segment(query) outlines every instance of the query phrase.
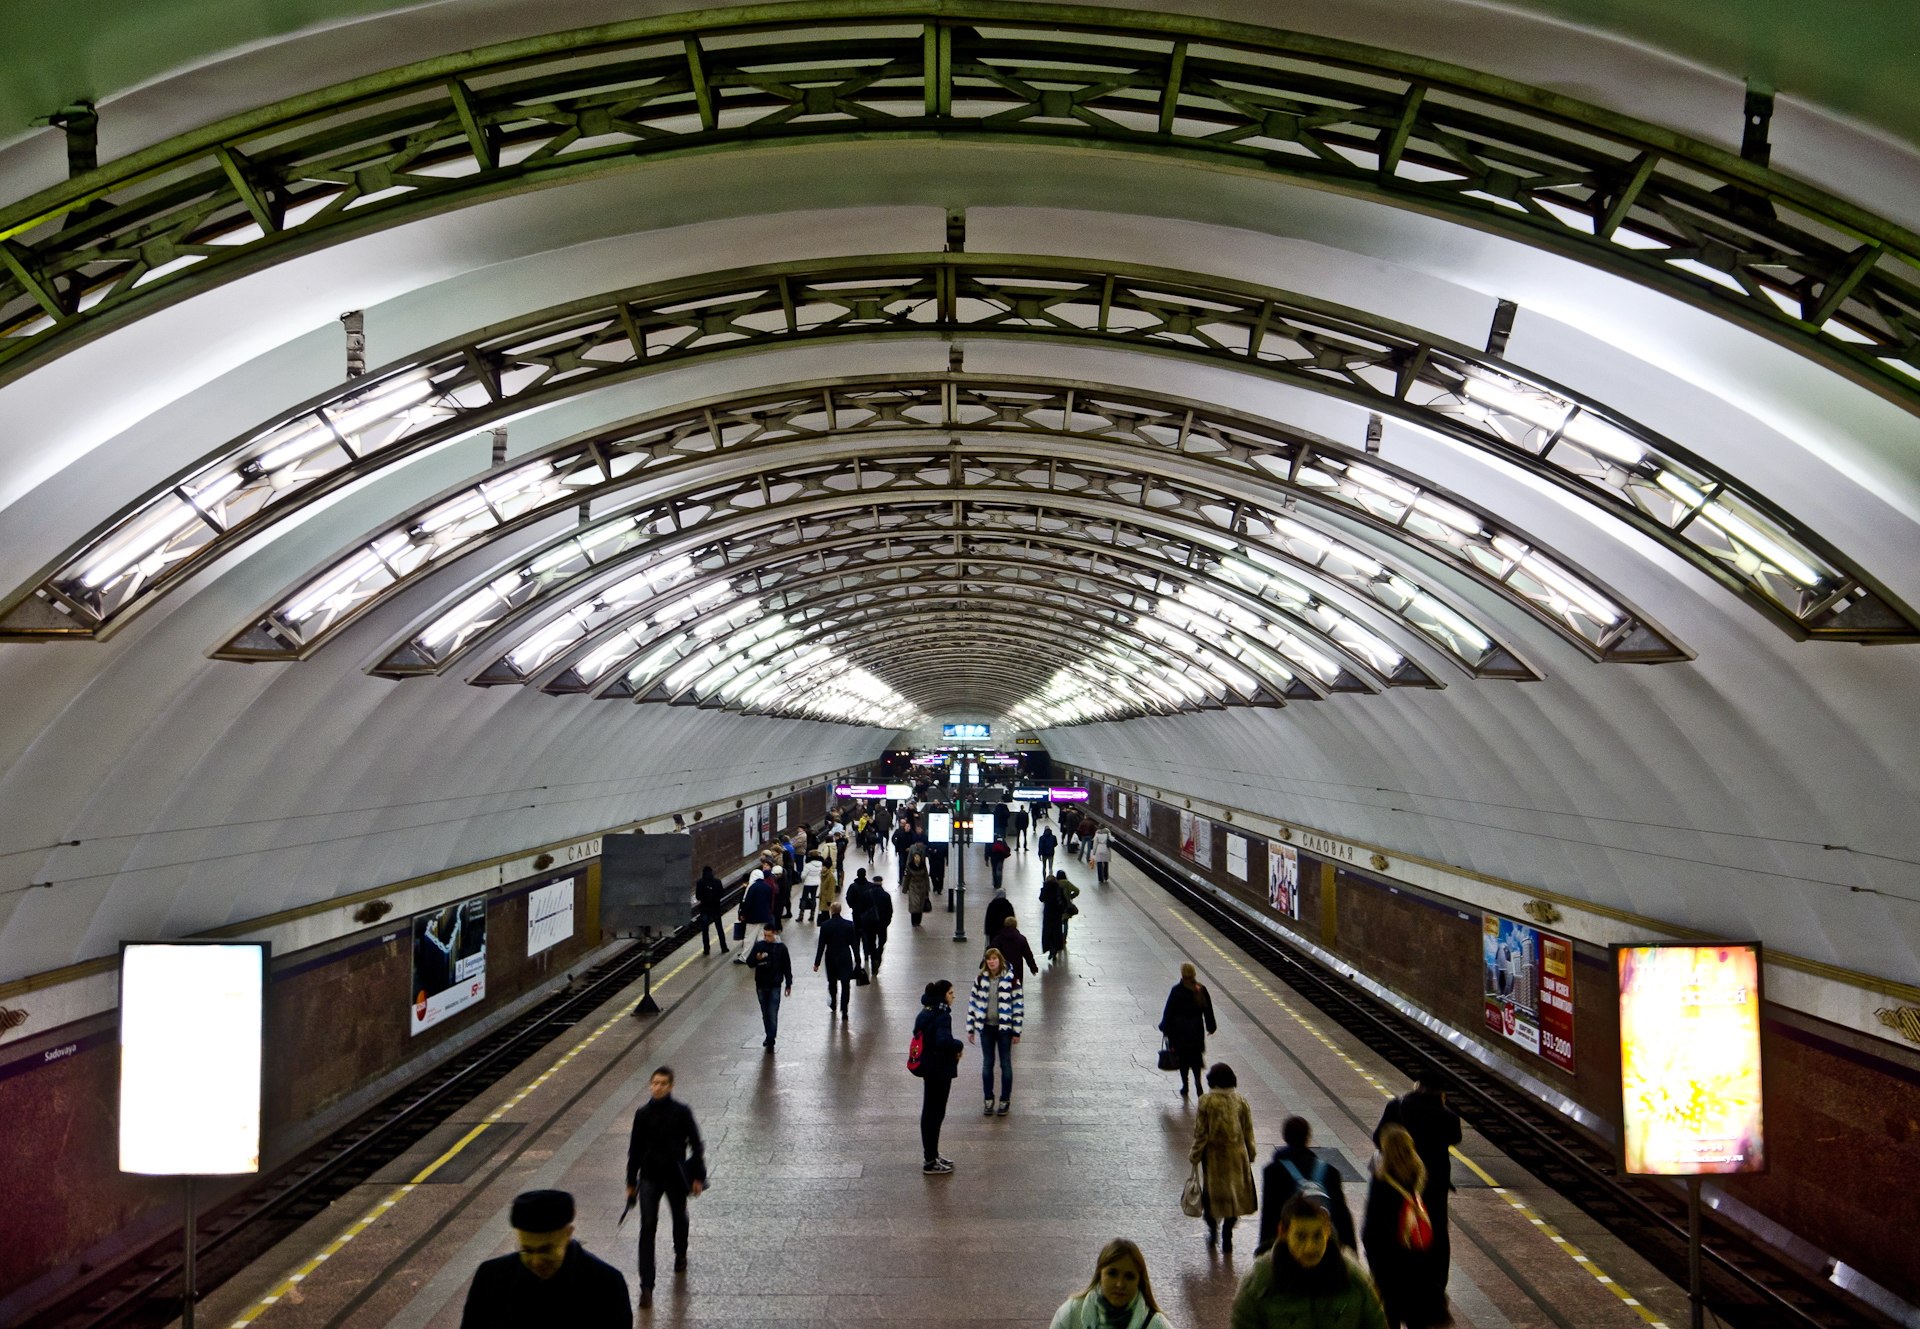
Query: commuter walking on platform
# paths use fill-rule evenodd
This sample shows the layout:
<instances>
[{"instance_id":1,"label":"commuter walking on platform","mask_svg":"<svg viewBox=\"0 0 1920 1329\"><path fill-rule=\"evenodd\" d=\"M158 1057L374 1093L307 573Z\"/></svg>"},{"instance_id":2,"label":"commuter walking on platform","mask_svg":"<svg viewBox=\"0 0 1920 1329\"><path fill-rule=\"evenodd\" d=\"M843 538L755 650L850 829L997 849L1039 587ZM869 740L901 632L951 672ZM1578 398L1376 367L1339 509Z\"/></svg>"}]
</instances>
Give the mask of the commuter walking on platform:
<instances>
[{"instance_id":1,"label":"commuter walking on platform","mask_svg":"<svg viewBox=\"0 0 1920 1329\"><path fill-rule=\"evenodd\" d=\"M998 888L1002 885L1005 863L1012 853L1004 839L997 836L986 848L985 855L990 868L993 885Z\"/></svg>"},{"instance_id":2,"label":"commuter walking on platform","mask_svg":"<svg viewBox=\"0 0 1920 1329\"><path fill-rule=\"evenodd\" d=\"M1017 918L1013 913L1009 913L1003 926L990 937L989 946L1000 951L1016 984L1023 983L1023 961L1027 971L1037 975L1039 971L1030 943L1018 929Z\"/></svg>"},{"instance_id":3,"label":"commuter walking on platform","mask_svg":"<svg viewBox=\"0 0 1920 1329\"><path fill-rule=\"evenodd\" d=\"M894 906L888 892L877 882L869 881L869 899L870 907L868 918L871 928L865 939L867 946L869 971L876 976L888 941L888 934L894 914Z\"/></svg>"},{"instance_id":4,"label":"commuter walking on platform","mask_svg":"<svg viewBox=\"0 0 1920 1329\"><path fill-rule=\"evenodd\" d=\"M951 1013L954 991L951 981L937 980L929 983L923 993L922 1009L917 1016L909 1049L909 1071L923 1080L923 1102L920 1125L924 1156L923 1173L934 1175L950 1174L955 1166L939 1154L939 1140L953 1081L966 1046L952 1032Z\"/></svg>"},{"instance_id":5,"label":"commuter walking on platform","mask_svg":"<svg viewBox=\"0 0 1920 1329\"><path fill-rule=\"evenodd\" d=\"M1059 840L1051 826L1045 826L1038 835L1036 845L1039 861L1044 875L1050 875L1053 870L1053 864Z\"/></svg>"},{"instance_id":6,"label":"commuter walking on platform","mask_svg":"<svg viewBox=\"0 0 1920 1329\"><path fill-rule=\"evenodd\" d=\"M1009 825L1010 844L1020 852L1026 852L1028 848L1028 836L1032 818L1027 806L1023 803L1015 807L1010 818Z\"/></svg>"},{"instance_id":7,"label":"commuter walking on platform","mask_svg":"<svg viewBox=\"0 0 1920 1329\"><path fill-rule=\"evenodd\" d=\"M650 1099L634 1113L626 1171L627 1197L642 1209L639 1241L640 1307L650 1308L655 1277L655 1255L660 1199L665 1198L671 1215L675 1273L686 1271L689 1234L687 1197L701 1195L707 1180L703 1143L690 1108L671 1096L674 1080L672 1068L662 1065L652 1073L649 1083ZM540 1321L520 1321L517 1325Z\"/></svg>"},{"instance_id":8,"label":"commuter walking on platform","mask_svg":"<svg viewBox=\"0 0 1920 1329\"><path fill-rule=\"evenodd\" d=\"M896 858L896 881L905 890L905 880L910 852L917 840L911 819L904 816L893 834L892 841Z\"/></svg>"},{"instance_id":9,"label":"commuter walking on platform","mask_svg":"<svg viewBox=\"0 0 1920 1329\"><path fill-rule=\"evenodd\" d=\"M1198 981L1196 966L1184 961L1180 967L1180 980L1171 989L1165 1002L1159 1028L1174 1056L1180 1075L1180 1096L1187 1097L1189 1075L1195 1088L1200 1089L1206 1037L1218 1032L1209 990Z\"/></svg>"},{"instance_id":10,"label":"commuter walking on platform","mask_svg":"<svg viewBox=\"0 0 1920 1329\"><path fill-rule=\"evenodd\" d=\"M1083 1292L1065 1302L1055 1314L1048 1329L1172 1329L1153 1296L1142 1251L1132 1240L1114 1239L1100 1251L1092 1280Z\"/></svg>"},{"instance_id":11,"label":"commuter walking on platform","mask_svg":"<svg viewBox=\"0 0 1920 1329\"><path fill-rule=\"evenodd\" d=\"M1097 882L1101 885L1107 884L1109 877L1112 838L1110 830L1102 825L1092 834L1090 857L1095 869Z\"/></svg>"},{"instance_id":12,"label":"commuter walking on platform","mask_svg":"<svg viewBox=\"0 0 1920 1329\"><path fill-rule=\"evenodd\" d=\"M832 846L834 857L833 866L837 877L845 878L845 862L851 837L845 823L835 827L832 833Z\"/></svg>"},{"instance_id":13,"label":"commuter walking on platform","mask_svg":"<svg viewBox=\"0 0 1920 1329\"><path fill-rule=\"evenodd\" d=\"M853 923L843 916L843 907L837 901L829 907L829 915L820 925L813 968L817 973L825 960L830 1014L834 1011L837 997L839 1014L844 1021L847 1017L852 975L858 963L859 935Z\"/></svg>"},{"instance_id":14,"label":"commuter walking on platform","mask_svg":"<svg viewBox=\"0 0 1920 1329\"><path fill-rule=\"evenodd\" d=\"M1199 1101L1189 1160L1200 1165L1202 1180L1202 1203L1209 1246L1218 1238L1225 1253L1232 1253L1234 1227L1240 1216L1258 1213L1258 1201L1252 1163L1256 1155L1250 1104L1237 1091L1237 1076L1226 1063L1216 1063L1207 1073L1208 1090Z\"/></svg>"},{"instance_id":15,"label":"commuter walking on platform","mask_svg":"<svg viewBox=\"0 0 1920 1329\"><path fill-rule=\"evenodd\" d=\"M937 899L944 895L946 888L946 875L949 857L949 846L944 843L929 843L926 847L927 858L933 897Z\"/></svg>"},{"instance_id":16,"label":"commuter walking on platform","mask_svg":"<svg viewBox=\"0 0 1920 1329\"><path fill-rule=\"evenodd\" d=\"M915 928L921 927L921 917L932 910L931 895L932 888L931 873L924 845L914 844L905 855L903 882L911 924Z\"/></svg>"},{"instance_id":17,"label":"commuter walking on platform","mask_svg":"<svg viewBox=\"0 0 1920 1329\"><path fill-rule=\"evenodd\" d=\"M823 875L826 866L820 854L809 853L805 858L801 871L801 893L796 916L798 922L811 916L817 924L819 918L817 913Z\"/></svg>"},{"instance_id":18,"label":"commuter walking on platform","mask_svg":"<svg viewBox=\"0 0 1920 1329\"><path fill-rule=\"evenodd\" d=\"M978 1036L982 1050L982 1075L985 1103L982 1115L995 1115L994 1072L996 1058L1001 1068L997 1116L1009 1114L1012 1079L1011 1049L1020 1039L1024 1018L1024 998L1022 988L1008 971L1004 958L998 949L988 948L971 990L967 1020L968 1042L973 1044Z\"/></svg>"},{"instance_id":19,"label":"commuter walking on platform","mask_svg":"<svg viewBox=\"0 0 1920 1329\"><path fill-rule=\"evenodd\" d=\"M581 1329L631 1329L633 1321L626 1282L617 1269L590 1254L573 1238L575 1205L571 1194L553 1189L521 1193L512 1203L509 1220L516 1237L517 1252L484 1261L476 1272L464 1306L460 1329L520 1329L527 1325L563 1324Z\"/></svg>"},{"instance_id":20,"label":"commuter walking on platform","mask_svg":"<svg viewBox=\"0 0 1920 1329\"><path fill-rule=\"evenodd\" d=\"M747 962L747 952L752 943L750 938L763 927L774 923L773 903L774 899L771 880L762 872L756 874L745 890L738 912L740 928L736 935L746 938L732 962L742 964Z\"/></svg>"},{"instance_id":21,"label":"commuter walking on platform","mask_svg":"<svg viewBox=\"0 0 1920 1329\"><path fill-rule=\"evenodd\" d=\"M995 892L985 906L982 931L989 938L995 936L1015 913L1015 906L1007 896L1003 887Z\"/></svg>"},{"instance_id":22,"label":"commuter walking on platform","mask_svg":"<svg viewBox=\"0 0 1920 1329\"><path fill-rule=\"evenodd\" d=\"M816 917L831 911L832 906L840 900L840 877L830 855L822 864Z\"/></svg>"},{"instance_id":23,"label":"commuter walking on platform","mask_svg":"<svg viewBox=\"0 0 1920 1329\"><path fill-rule=\"evenodd\" d=\"M1339 1172L1310 1149L1311 1128L1305 1117L1289 1116L1282 1125L1283 1148L1277 1149L1262 1174L1261 1219L1256 1255L1267 1252L1278 1238L1281 1212L1296 1193L1321 1196L1329 1212L1339 1244L1349 1251L1357 1249L1354 1224Z\"/></svg>"},{"instance_id":24,"label":"commuter walking on platform","mask_svg":"<svg viewBox=\"0 0 1920 1329\"><path fill-rule=\"evenodd\" d=\"M1383 1303L1387 1324L1393 1329L1424 1329L1447 1322L1444 1269L1438 1264L1433 1247L1434 1228L1420 1197L1428 1178L1410 1133L1400 1125L1384 1125L1367 1195L1362 1234L1368 1265Z\"/></svg>"},{"instance_id":25,"label":"commuter walking on platform","mask_svg":"<svg viewBox=\"0 0 1920 1329\"><path fill-rule=\"evenodd\" d=\"M779 1012L783 987L786 995L791 995L793 979L791 957L787 947L780 940L770 920L764 927L762 940L756 942L747 957L747 964L754 968L756 994L762 1015L765 1034L764 1048L768 1051L774 1050L777 1037Z\"/></svg>"},{"instance_id":26,"label":"commuter walking on platform","mask_svg":"<svg viewBox=\"0 0 1920 1329\"><path fill-rule=\"evenodd\" d=\"M1444 1291L1450 1267L1449 1196L1452 1189L1450 1149L1462 1141L1460 1117L1447 1104L1445 1081L1438 1070L1430 1070L1419 1077L1414 1090L1388 1103L1373 1135L1378 1148L1385 1128L1391 1124L1403 1125L1410 1134L1427 1174L1422 1199L1433 1229L1432 1250L1439 1272L1440 1286Z\"/></svg>"},{"instance_id":27,"label":"commuter walking on platform","mask_svg":"<svg viewBox=\"0 0 1920 1329\"><path fill-rule=\"evenodd\" d=\"M727 954L726 927L720 899L724 893L724 885L709 866L704 866L701 878L695 883L695 901L700 916L703 955L711 954L712 946L708 939L708 929L711 928L722 954Z\"/></svg>"},{"instance_id":28,"label":"commuter walking on platform","mask_svg":"<svg viewBox=\"0 0 1920 1329\"><path fill-rule=\"evenodd\" d=\"M1239 1288L1231 1308L1229 1329L1376 1329L1385 1329L1386 1321L1378 1295L1357 1258L1338 1244L1326 1206L1316 1195L1297 1193L1282 1209L1279 1235L1272 1249L1257 1258Z\"/></svg>"}]
</instances>

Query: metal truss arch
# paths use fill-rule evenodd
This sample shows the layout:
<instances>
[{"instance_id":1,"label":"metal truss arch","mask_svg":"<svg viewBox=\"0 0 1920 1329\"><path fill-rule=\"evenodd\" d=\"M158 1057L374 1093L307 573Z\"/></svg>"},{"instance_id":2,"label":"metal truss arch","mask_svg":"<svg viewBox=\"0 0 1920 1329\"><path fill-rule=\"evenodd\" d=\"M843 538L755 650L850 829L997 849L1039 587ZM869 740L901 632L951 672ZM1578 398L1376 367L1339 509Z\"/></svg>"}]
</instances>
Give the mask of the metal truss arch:
<instances>
[{"instance_id":1,"label":"metal truss arch","mask_svg":"<svg viewBox=\"0 0 1920 1329\"><path fill-rule=\"evenodd\" d=\"M685 556L695 545L767 524L809 520L844 510L872 509L875 532L900 529L910 502L938 526L948 526L942 507L960 504L955 513L993 502L1048 514L1074 514L1162 532L1226 555L1247 555L1236 567L1243 579L1296 602L1325 590L1397 620L1471 676L1537 678L1540 674L1492 627L1412 568L1395 567L1389 554L1350 565L1298 555L1287 543L1287 533L1242 496L1176 484L1131 468L1039 461L1028 455L946 448L885 454L867 453L831 463L789 467L775 481L758 474L646 504L597 521L498 566L400 638L373 670L391 676L443 670L451 659L485 636L495 639L517 625L535 625L621 585L637 591L635 576Z\"/></svg>"},{"instance_id":2,"label":"metal truss arch","mask_svg":"<svg viewBox=\"0 0 1920 1329\"><path fill-rule=\"evenodd\" d=\"M1410 55L1219 20L976 0L912 4L839 1L733 13L695 13L557 34L407 66L258 110L171 140L0 210L0 374L14 373L97 334L248 270L397 223L494 197L672 156L759 145L941 138L1147 153L1334 190L1489 230L1640 282L1785 344L1913 409L1920 406L1920 236L1796 179L1696 140L1571 98Z\"/></svg>"},{"instance_id":3,"label":"metal truss arch","mask_svg":"<svg viewBox=\"0 0 1920 1329\"><path fill-rule=\"evenodd\" d=\"M1676 553L1796 635L1852 640L1920 640L1920 617L1757 493L1643 426L1488 354L1325 302L1193 274L1030 258L946 253L808 263L726 273L584 301L448 342L307 402L233 441L127 507L12 594L0 615L0 640L104 635L217 558L299 509L402 459L469 434L482 424L671 366L806 342L978 337L1108 347L1195 361L1271 379L1394 416L1547 481Z\"/></svg>"}]
</instances>

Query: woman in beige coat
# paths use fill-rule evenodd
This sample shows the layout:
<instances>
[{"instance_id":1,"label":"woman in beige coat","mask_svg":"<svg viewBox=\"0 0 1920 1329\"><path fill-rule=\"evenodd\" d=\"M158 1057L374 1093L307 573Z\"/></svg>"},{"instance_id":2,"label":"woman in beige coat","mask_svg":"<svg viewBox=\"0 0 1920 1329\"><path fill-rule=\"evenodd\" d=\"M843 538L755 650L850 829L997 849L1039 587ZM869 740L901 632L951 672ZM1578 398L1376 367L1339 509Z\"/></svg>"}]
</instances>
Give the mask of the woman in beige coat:
<instances>
[{"instance_id":1,"label":"woman in beige coat","mask_svg":"<svg viewBox=\"0 0 1920 1329\"><path fill-rule=\"evenodd\" d=\"M1250 1105L1237 1091L1237 1076L1226 1063L1216 1063L1206 1074L1207 1091L1199 1100L1189 1161L1200 1164L1203 1187L1203 1208L1209 1246L1219 1239L1225 1252L1231 1252L1234 1225L1238 1217L1258 1213L1258 1192L1252 1165L1256 1149Z\"/></svg>"}]
</instances>

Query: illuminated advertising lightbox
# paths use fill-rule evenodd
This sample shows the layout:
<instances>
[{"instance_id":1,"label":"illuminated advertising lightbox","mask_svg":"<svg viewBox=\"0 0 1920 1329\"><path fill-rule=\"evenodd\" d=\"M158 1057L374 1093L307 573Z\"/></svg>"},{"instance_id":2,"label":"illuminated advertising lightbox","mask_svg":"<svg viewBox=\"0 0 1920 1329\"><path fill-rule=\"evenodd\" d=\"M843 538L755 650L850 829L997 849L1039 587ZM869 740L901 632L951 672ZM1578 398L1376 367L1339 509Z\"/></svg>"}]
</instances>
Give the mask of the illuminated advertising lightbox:
<instances>
[{"instance_id":1,"label":"illuminated advertising lightbox","mask_svg":"<svg viewBox=\"0 0 1920 1329\"><path fill-rule=\"evenodd\" d=\"M929 844L947 844L951 841L952 814L947 812L929 811L926 815L926 839Z\"/></svg>"},{"instance_id":2,"label":"illuminated advertising lightbox","mask_svg":"<svg viewBox=\"0 0 1920 1329\"><path fill-rule=\"evenodd\" d=\"M231 1175L259 1172L264 995L268 952L265 943L127 943L122 949L120 987L119 1169L128 1173L169 1176Z\"/></svg>"},{"instance_id":3,"label":"illuminated advertising lightbox","mask_svg":"<svg viewBox=\"0 0 1920 1329\"><path fill-rule=\"evenodd\" d=\"M983 723L950 723L942 725L944 739L985 740L991 738L991 726Z\"/></svg>"},{"instance_id":4,"label":"illuminated advertising lightbox","mask_svg":"<svg viewBox=\"0 0 1920 1329\"><path fill-rule=\"evenodd\" d=\"M412 994L411 1033L417 1035L459 1011L484 1000L486 972L486 925L487 903L485 897L473 897L413 918Z\"/></svg>"},{"instance_id":5,"label":"illuminated advertising lightbox","mask_svg":"<svg viewBox=\"0 0 1920 1329\"><path fill-rule=\"evenodd\" d=\"M1714 945L1664 944L1615 947L1620 1019L1624 1170L1630 1174L1670 1176L1764 1171L1766 1167L1760 1038L1761 956L1759 943L1726 943Z\"/></svg>"}]
</instances>

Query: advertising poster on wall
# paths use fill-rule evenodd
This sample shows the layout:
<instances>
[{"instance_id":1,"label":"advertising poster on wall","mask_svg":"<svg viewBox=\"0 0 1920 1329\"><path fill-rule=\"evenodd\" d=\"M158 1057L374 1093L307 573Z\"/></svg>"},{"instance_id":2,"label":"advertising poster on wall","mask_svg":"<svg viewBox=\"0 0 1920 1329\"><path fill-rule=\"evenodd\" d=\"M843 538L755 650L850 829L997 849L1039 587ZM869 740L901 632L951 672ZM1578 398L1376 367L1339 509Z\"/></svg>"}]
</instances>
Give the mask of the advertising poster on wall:
<instances>
[{"instance_id":1,"label":"advertising poster on wall","mask_svg":"<svg viewBox=\"0 0 1920 1329\"><path fill-rule=\"evenodd\" d=\"M411 1033L418 1034L485 997L487 903L484 897L474 897L413 918Z\"/></svg>"},{"instance_id":2,"label":"advertising poster on wall","mask_svg":"<svg viewBox=\"0 0 1920 1329\"><path fill-rule=\"evenodd\" d=\"M527 955L531 957L552 947L574 935L575 878L569 878L531 891L528 900L528 932Z\"/></svg>"},{"instance_id":3,"label":"advertising poster on wall","mask_svg":"<svg viewBox=\"0 0 1920 1329\"><path fill-rule=\"evenodd\" d=\"M1238 880L1247 880L1248 872L1248 842L1242 837L1228 832L1226 836L1226 869L1229 875Z\"/></svg>"},{"instance_id":4,"label":"advertising poster on wall","mask_svg":"<svg viewBox=\"0 0 1920 1329\"><path fill-rule=\"evenodd\" d=\"M1573 1070L1571 944L1564 939L1543 934L1531 926L1487 913L1483 917L1483 1009L1486 1029L1567 1070ZM1550 990L1553 999L1550 1013L1543 998ZM1555 972L1549 979L1549 964Z\"/></svg>"},{"instance_id":5,"label":"advertising poster on wall","mask_svg":"<svg viewBox=\"0 0 1920 1329\"><path fill-rule=\"evenodd\" d=\"M1270 906L1283 916L1297 920L1299 916L1300 868L1297 848L1293 845L1270 841L1268 845L1268 893Z\"/></svg>"},{"instance_id":6,"label":"advertising poster on wall","mask_svg":"<svg viewBox=\"0 0 1920 1329\"><path fill-rule=\"evenodd\" d=\"M1135 795L1132 826L1136 833L1143 837L1149 836L1151 827L1151 802L1144 797Z\"/></svg>"},{"instance_id":7,"label":"advertising poster on wall","mask_svg":"<svg viewBox=\"0 0 1920 1329\"><path fill-rule=\"evenodd\" d=\"M787 831L792 829L788 821L789 808L787 802L783 800L777 804L769 829L776 832Z\"/></svg>"},{"instance_id":8,"label":"advertising poster on wall","mask_svg":"<svg viewBox=\"0 0 1920 1329\"><path fill-rule=\"evenodd\" d=\"M1129 815L1129 795L1123 792L1116 794L1114 811L1111 815L1118 821L1124 821Z\"/></svg>"},{"instance_id":9,"label":"advertising poster on wall","mask_svg":"<svg viewBox=\"0 0 1920 1329\"><path fill-rule=\"evenodd\" d=\"M749 804L742 811L742 856L749 857L755 854L761 847L764 841L766 810L761 804Z\"/></svg>"},{"instance_id":10,"label":"advertising poster on wall","mask_svg":"<svg viewBox=\"0 0 1920 1329\"><path fill-rule=\"evenodd\" d=\"M1102 812L1107 818L1112 818L1118 815L1116 811L1116 789L1111 785L1102 785Z\"/></svg>"},{"instance_id":11,"label":"advertising poster on wall","mask_svg":"<svg viewBox=\"0 0 1920 1329\"><path fill-rule=\"evenodd\" d=\"M1211 868L1213 863L1213 825L1210 820L1188 811L1182 811L1179 815L1180 852L1182 857L1204 868Z\"/></svg>"},{"instance_id":12,"label":"advertising poster on wall","mask_svg":"<svg viewBox=\"0 0 1920 1329\"><path fill-rule=\"evenodd\" d=\"M1620 1019L1624 1166L1629 1174L1670 1176L1764 1171L1766 1167L1760 1034L1761 958L1758 943L1626 946L1616 948Z\"/></svg>"}]
</instances>

